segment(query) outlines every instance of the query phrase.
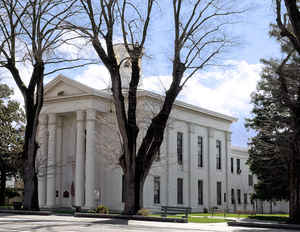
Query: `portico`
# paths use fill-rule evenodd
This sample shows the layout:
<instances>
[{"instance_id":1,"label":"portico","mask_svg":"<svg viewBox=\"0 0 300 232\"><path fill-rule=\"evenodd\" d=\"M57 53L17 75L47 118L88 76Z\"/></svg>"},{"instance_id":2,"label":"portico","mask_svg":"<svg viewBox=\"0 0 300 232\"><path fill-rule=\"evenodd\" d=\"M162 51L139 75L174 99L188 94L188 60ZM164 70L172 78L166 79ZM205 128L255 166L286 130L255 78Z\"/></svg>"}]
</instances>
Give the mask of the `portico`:
<instances>
[{"instance_id":1,"label":"portico","mask_svg":"<svg viewBox=\"0 0 300 232\"><path fill-rule=\"evenodd\" d=\"M41 207L51 208L63 206L68 207L74 205L89 209L95 207L95 191L96 189L95 176L97 160L96 141L96 121L97 115L105 112L107 108L105 101L99 99L104 96L98 94L95 90L60 76L46 86L45 91L45 105L40 115L39 132L38 138L39 142L38 160L37 164L39 187L39 202ZM55 86L55 93L53 93L53 86ZM61 88L64 89L62 94Z\"/></svg>"}]
</instances>

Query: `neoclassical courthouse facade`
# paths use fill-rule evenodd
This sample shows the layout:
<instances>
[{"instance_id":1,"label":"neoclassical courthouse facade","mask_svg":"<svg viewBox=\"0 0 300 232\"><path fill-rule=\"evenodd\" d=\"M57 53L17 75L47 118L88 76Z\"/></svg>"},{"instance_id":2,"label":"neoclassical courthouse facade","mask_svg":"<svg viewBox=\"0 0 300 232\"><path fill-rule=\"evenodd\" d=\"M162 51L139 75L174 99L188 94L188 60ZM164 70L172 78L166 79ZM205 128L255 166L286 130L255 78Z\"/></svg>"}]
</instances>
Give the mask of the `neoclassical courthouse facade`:
<instances>
[{"instance_id":1,"label":"neoclassical courthouse facade","mask_svg":"<svg viewBox=\"0 0 300 232\"><path fill-rule=\"evenodd\" d=\"M45 86L44 93L44 104L40 117L38 136L39 148L38 152L37 167L39 179L39 200L40 206L49 208L79 206L83 208L90 209L102 204L113 210L123 210L123 178L122 171L118 164L118 157L120 153L120 141L116 124L114 108L111 93L106 90L96 90L63 76L59 75ZM181 102L176 100L164 136L163 143L144 185L144 208L159 209L163 205L192 207L193 211L202 211L206 208L216 207L232 211L239 210L252 210L253 206L250 199L256 179L250 172L246 163L248 156L247 149L232 147L230 126L237 120L236 118ZM139 90L137 107L138 123L141 129L139 140L140 142L151 117L160 107L162 96L145 90ZM278 204L273 207L274 211L287 211L287 204Z\"/></svg>"}]
</instances>

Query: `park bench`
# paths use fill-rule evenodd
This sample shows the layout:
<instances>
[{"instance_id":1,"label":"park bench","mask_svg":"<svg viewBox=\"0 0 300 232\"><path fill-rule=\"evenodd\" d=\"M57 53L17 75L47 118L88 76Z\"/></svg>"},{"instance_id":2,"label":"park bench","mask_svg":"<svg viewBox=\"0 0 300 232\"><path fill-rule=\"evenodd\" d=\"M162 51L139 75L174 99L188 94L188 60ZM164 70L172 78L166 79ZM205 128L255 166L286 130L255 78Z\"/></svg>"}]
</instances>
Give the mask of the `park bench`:
<instances>
[{"instance_id":1,"label":"park bench","mask_svg":"<svg viewBox=\"0 0 300 232\"><path fill-rule=\"evenodd\" d=\"M191 213L191 208L189 207L182 207L166 206L161 206L161 216L163 217L167 217L167 215L182 214L184 214L185 215L181 217L187 220L188 220L188 214Z\"/></svg>"}]
</instances>

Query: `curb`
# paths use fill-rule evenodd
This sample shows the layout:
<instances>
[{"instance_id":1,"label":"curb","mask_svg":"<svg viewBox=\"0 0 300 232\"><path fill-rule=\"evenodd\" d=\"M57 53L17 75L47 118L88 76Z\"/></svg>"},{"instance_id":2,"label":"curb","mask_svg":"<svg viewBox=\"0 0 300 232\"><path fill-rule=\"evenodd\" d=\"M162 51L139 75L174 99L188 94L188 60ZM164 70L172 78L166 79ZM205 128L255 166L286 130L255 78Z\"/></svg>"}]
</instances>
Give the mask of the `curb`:
<instances>
[{"instance_id":1,"label":"curb","mask_svg":"<svg viewBox=\"0 0 300 232\"><path fill-rule=\"evenodd\" d=\"M283 229L300 230L300 225L286 224L268 223L264 223L248 222L244 222L230 221L226 223L229 225L227 226L240 227L248 227L265 228Z\"/></svg>"},{"instance_id":2,"label":"curb","mask_svg":"<svg viewBox=\"0 0 300 232\"><path fill-rule=\"evenodd\" d=\"M187 223L187 220L182 218L166 218L154 217L135 215L120 215L104 214L86 213L76 213L75 212L74 217L79 217L98 218L109 218L120 219L133 220L148 221L167 222L186 223Z\"/></svg>"},{"instance_id":3,"label":"curb","mask_svg":"<svg viewBox=\"0 0 300 232\"><path fill-rule=\"evenodd\" d=\"M26 215L35 215L48 216L52 214L52 212L48 211L36 211L20 210L5 210L1 209L0 212L1 213L17 214Z\"/></svg>"}]
</instances>

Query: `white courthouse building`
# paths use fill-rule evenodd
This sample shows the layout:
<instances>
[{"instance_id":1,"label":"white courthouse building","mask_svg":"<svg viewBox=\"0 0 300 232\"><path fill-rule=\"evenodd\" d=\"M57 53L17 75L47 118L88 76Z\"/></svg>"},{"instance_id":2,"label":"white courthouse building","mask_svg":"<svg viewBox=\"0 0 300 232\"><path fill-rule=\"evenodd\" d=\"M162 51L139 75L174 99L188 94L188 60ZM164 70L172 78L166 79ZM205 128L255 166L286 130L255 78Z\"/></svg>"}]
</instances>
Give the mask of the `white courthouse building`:
<instances>
[{"instance_id":1,"label":"white courthouse building","mask_svg":"<svg viewBox=\"0 0 300 232\"><path fill-rule=\"evenodd\" d=\"M118 164L118 160L120 153L120 137L118 132L113 101L111 94L108 90L96 90L66 77L59 75L44 87L44 105L41 112L38 134L39 150L36 164L38 172L39 188L39 199L40 207L50 208L80 206L86 209L90 209L102 204L113 210L121 211L124 206L122 182L123 176L122 171ZM237 119L233 117L191 105L177 100L173 107L164 136L164 140L156 159L153 164L144 186L144 208L159 209L161 205L190 207L195 211L201 211L215 207L232 211L240 210L245 211L252 210L253 206L250 199L256 179L252 176L246 163L248 156L247 149L231 147L231 134L230 127ZM138 141L141 141L150 120L160 108L163 96L144 90L138 90L137 97L137 120L140 130ZM122 86L128 86L128 65L125 61L121 68ZM115 50L118 55L117 59L121 60L126 56L123 45L116 45ZM276 211L284 211L279 204Z\"/></svg>"},{"instance_id":2,"label":"white courthouse building","mask_svg":"<svg viewBox=\"0 0 300 232\"><path fill-rule=\"evenodd\" d=\"M89 209L102 204L113 210L121 210L123 206L122 197L122 171L118 164L119 149L120 143L116 125L114 109L111 94L105 90L101 91L93 89L73 80L60 75L45 86L44 95L44 104L40 117L38 136L39 146L37 166L39 173L39 201L41 207L70 207L74 205ZM192 207L193 211L202 211L206 208L216 207L232 211L237 210L252 210L250 198L255 180L249 172L246 162L248 154L246 149L232 147L230 125L235 122L236 118L187 104L177 100L174 105L159 154L151 169L144 186L144 208L158 209L162 205ZM139 135L143 136L151 115L157 110L161 102L161 96L145 90L138 90L138 121L141 128Z\"/></svg>"}]
</instances>

